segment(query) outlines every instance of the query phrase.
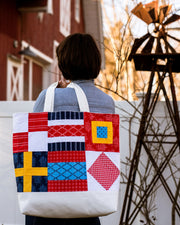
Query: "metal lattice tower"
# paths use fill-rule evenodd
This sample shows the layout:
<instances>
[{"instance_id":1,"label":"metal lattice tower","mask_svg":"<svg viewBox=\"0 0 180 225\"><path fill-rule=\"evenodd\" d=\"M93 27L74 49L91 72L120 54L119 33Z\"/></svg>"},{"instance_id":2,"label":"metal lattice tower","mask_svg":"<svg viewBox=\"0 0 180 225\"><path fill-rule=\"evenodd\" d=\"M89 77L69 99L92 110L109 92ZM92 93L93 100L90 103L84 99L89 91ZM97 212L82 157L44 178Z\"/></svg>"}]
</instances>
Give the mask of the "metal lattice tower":
<instances>
[{"instance_id":1,"label":"metal lattice tower","mask_svg":"<svg viewBox=\"0 0 180 225\"><path fill-rule=\"evenodd\" d=\"M176 46L179 46L180 40L177 36L173 36L174 30L179 31L180 27L173 27L172 24L180 19L180 16L176 14L170 14L171 9L170 5L159 6L158 1L154 1L143 6L140 2L131 12L148 24L148 32L142 37L135 40L129 59L130 60L134 60L136 71L150 71L150 75L147 92L145 98L143 110L139 128L136 144L129 172L125 195L121 213L120 225L131 225L134 221L141 210L143 205L150 195L155 185L160 181L166 192L172 204L172 207L176 216L180 217L180 206L177 200L180 192L180 180L177 179L176 191L171 190L163 174L163 172L167 167L170 161L175 154L179 154L180 146L180 120L175 89L173 73L180 73L180 55L176 50ZM135 182L138 168L140 163L141 152L144 150L155 171L142 195L140 196L136 206L132 207L132 202L135 189ZM156 104L157 104L160 92L162 92L164 97L171 124L174 132L170 134L168 132L162 131L150 132L149 130ZM151 146L157 143L161 148L164 144L169 146L168 151L163 158L161 162L157 161L152 152ZM167 93L166 87L164 83L165 80L169 82L170 90L170 97ZM156 75L158 84L154 90L152 86ZM158 143L159 137L163 137L160 144ZM164 62L159 65L159 60ZM152 89L154 93L151 99ZM173 32L170 36L169 32ZM172 102L169 100L171 96ZM169 141L169 137L171 137L171 141Z\"/></svg>"}]
</instances>

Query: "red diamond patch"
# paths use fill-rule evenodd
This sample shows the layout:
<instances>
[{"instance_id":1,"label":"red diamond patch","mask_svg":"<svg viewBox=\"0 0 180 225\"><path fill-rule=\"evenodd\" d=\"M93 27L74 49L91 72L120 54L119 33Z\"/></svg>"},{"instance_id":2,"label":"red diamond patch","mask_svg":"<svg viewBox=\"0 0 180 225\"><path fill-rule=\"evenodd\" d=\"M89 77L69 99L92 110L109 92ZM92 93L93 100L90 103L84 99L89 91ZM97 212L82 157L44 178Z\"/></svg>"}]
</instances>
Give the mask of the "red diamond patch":
<instances>
[{"instance_id":1,"label":"red diamond patch","mask_svg":"<svg viewBox=\"0 0 180 225\"><path fill-rule=\"evenodd\" d=\"M99 183L107 190L111 189L110 188L118 177L120 173L119 169L116 166L104 153L100 154L100 155L89 169L88 171L96 180Z\"/></svg>"}]
</instances>

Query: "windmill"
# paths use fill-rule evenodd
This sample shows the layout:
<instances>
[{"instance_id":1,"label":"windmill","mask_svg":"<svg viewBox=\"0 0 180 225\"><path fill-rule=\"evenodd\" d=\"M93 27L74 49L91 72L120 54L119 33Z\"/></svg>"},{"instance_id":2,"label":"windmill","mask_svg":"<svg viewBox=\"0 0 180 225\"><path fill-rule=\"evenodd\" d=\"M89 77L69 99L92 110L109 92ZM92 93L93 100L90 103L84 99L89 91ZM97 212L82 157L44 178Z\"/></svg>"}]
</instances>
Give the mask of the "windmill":
<instances>
[{"instance_id":1,"label":"windmill","mask_svg":"<svg viewBox=\"0 0 180 225\"><path fill-rule=\"evenodd\" d=\"M180 19L180 15L176 14L170 14L172 6L170 5L159 6L157 0L150 3L144 5L140 2L131 12L147 24L147 28L148 32L140 38L135 39L129 58L130 61L134 56L136 70L151 71L152 69L152 64L147 64L147 61L143 62L140 65L138 62L144 54L149 54L160 57L161 54L163 59L163 54L176 54L176 48L180 42L180 38L178 38L180 27L173 27L173 23L178 21ZM174 72L179 72L179 68L174 68ZM179 57L175 58L174 60L179 60ZM170 32L174 33L171 36ZM146 59L149 61L149 58ZM173 47L171 43L173 43Z\"/></svg>"},{"instance_id":2,"label":"windmill","mask_svg":"<svg viewBox=\"0 0 180 225\"><path fill-rule=\"evenodd\" d=\"M168 53L176 53L175 47L174 49L170 44L172 40L178 42L176 43L180 43L180 39L176 37L169 34L169 31L176 30L180 30L180 27L169 27L170 25L180 19L180 15L176 14L169 14L172 7L171 5L166 5L158 7L158 1L154 1L152 2L144 5L140 2L132 11L133 15L134 14L142 20L148 25L148 33L144 35L144 36L140 38L135 40L131 53L131 54L130 58L133 54L135 54L139 47L145 42L147 42L146 43L141 52L142 53L151 53L153 52L157 54ZM169 38L170 40L167 39Z\"/></svg>"},{"instance_id":3,"label":"windmill","mask_svg":"<svg viewBox=\"0 0 180 225\"><path fill-rule=\"evenodd\" d=\"M133 155L129 172L125 195L121 212L120 225L131 225L135 220L152 191L154 186L160 181L168 196L172 204L174 214L180 217L180 205L177 200L180 192L180 180L176 191L174 193L169 186L163 174L164 171L167 167L169 162L177 151L180 149L180 120L174 84L173 72L180 73L180 55L177 51L178 47L180 47L180 27L175 27L180 18L179 14L171 13L172 5L167 5L159 6L158 0L156 0L144 5L140 2L131 12L147 24L147 33L140 38L135 39L131 52L129 56L129 60L134 60L136 70L143 71L150 71L150 75L149 79L147 92L145 98L143 110L138 133L135 149ZM166 131L159 130L154 133L149 131L149 127L152 120L154 111L159 98L160 90L163 93L173 130L173 139L167 153L160 163L153 156L151 147L156 141L158 145L158 138L164 136L164 138L159 145L159 149L162 148L164 143L167 147L167 140L170 134ZM142 151L145 152L155 171L142 195L140 196L138 201L132 209L133 196L135 191L136 174L140 163L140 159ZM168 79L170 86L170 94L173 102L171 103L164 84L165 79ZM153 98L151 98L153 83L156 74L158 78L158 84L154 92ZM147 224L154 224L149 222L147 220Z\"/></svg>"}]
</instances>

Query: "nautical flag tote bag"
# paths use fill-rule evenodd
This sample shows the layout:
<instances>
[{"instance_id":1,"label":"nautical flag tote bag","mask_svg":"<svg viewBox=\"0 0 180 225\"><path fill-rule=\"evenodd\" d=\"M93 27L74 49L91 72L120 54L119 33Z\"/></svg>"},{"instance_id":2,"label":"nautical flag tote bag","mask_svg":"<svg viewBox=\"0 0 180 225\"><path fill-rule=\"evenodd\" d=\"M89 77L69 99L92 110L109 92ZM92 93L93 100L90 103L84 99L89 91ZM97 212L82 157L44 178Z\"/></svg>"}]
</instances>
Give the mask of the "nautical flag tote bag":
<instances>
[{"instance_id":1,"label":"nautical flag tote bag","mask_svg":"<svg viewBox=\"0 0 180 225\"><path fill-rule=\"evenodd\" d=\"M74 88L79 102L80 112L65 111L53 112L54 102L54 91L57 84L51 85L47 90L45 102L44 112L38 113L17 113L13 115L13 150L15 173L20 211L24 214L42 217L57 218L76 218L102 216L115 212L117 208L120 178L120 163L119 140L119 115L94 113L89 112L89 106L85 94L77 84L71 83L68 87Z\"/></svg>"}]
</instances>

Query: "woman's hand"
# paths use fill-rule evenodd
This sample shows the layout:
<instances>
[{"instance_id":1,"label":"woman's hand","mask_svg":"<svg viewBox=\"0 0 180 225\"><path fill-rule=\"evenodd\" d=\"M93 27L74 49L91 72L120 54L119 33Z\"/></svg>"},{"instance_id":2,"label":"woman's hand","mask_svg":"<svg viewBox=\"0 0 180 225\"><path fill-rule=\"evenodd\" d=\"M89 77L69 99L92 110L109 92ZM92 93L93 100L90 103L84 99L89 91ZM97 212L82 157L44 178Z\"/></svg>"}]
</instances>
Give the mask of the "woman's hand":
<instances>
[{"instance_id":1,"label":"woman's hand","mask_svg":"<svg viewBox=\"0 0 180 225\"><path fill-rule=\"evenodd\" d=\"M60 79L59 79L57 88L66 88L67 86L70 82L70 81L65 79L62 74L61 76L60 74Z\"/></svg>"}]
</instances>

